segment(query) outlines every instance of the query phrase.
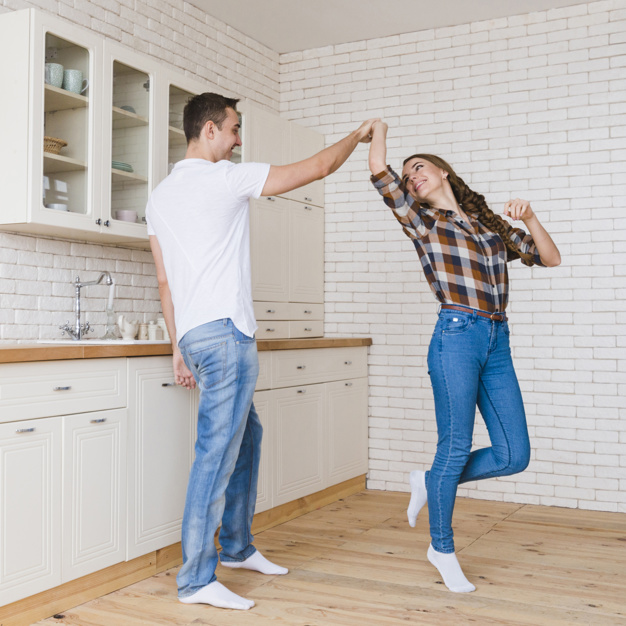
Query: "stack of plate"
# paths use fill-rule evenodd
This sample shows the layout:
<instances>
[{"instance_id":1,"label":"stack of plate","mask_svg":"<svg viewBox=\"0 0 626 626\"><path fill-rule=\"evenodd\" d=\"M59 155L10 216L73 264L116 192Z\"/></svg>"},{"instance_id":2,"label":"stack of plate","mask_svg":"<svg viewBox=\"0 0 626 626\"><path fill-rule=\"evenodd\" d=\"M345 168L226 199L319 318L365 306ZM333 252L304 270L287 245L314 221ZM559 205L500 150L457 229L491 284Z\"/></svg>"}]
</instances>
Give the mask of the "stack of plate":
<instances>
[{"instance_id":1,"label":"stack of plate","mask_svg":"<svg viewBox=\"0 0 626 626\"><path fill-rule=\"evenodd\" d=\"M133 172L133 168L130 164L113 160L112 163L112 168L115 169L127 172Z\"/></svg>"}]
</instances>

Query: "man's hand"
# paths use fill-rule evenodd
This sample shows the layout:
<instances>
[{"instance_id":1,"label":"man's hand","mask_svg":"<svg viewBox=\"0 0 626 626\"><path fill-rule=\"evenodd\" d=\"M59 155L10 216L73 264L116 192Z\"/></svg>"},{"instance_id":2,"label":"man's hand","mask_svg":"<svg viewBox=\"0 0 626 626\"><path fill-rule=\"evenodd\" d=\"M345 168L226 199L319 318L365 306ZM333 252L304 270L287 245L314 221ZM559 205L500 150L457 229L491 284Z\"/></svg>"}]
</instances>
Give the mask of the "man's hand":
<instances>
[{"instance_id":1,"label":"man's hand","mask_svg":"<svg viewBox=\"0 0 626 626\"><path fill-rule=\"evenodd\" d=\"M357 133L358 141L361 143L369 143L372 138L372 134L373 124L381 122L380 118L373 118L363 122L356 132Z\"/></svg>"},{"instance_id":2,"label":"man's hand","mask_svg":"<svg viewBox=\"0 0 626 626\"><path fill-rule=\"evenodd\" d=\"M173 355L173 363L174 375L176 384L180 385L190 390L196 388L196 382L191 372L186 365L180 352L181 351L175 351Z\"/></svg>"}]
</instances>

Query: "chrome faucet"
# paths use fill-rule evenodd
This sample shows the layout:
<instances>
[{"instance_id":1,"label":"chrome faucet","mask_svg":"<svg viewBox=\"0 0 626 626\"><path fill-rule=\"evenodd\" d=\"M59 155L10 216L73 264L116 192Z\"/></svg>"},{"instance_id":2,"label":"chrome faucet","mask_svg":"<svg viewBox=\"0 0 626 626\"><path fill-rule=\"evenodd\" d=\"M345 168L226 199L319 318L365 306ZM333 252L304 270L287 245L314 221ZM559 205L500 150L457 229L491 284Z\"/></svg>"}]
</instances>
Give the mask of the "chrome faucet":
<instances>
[{"instance_id":1,"label":"chrome faucet","mask_svg":"<svg viewBox=\"0 0 626 626\"><path fill-rule=\"evenodd\" d=\"M74 328L71 327L68 320L66 324L58 328L63 331L62 336L66 333L74 340L79 341L89 332L94 332L88 322L81 324L81 296L80 292L81 288L99 284L106 278L106 285L113 285L113 280L109 272L107 271L101 273L97 280L86 282L81 282L78 275L73 283L75 290L75 298L74 307L75 315Z\"/></svg>"}]
</instances>

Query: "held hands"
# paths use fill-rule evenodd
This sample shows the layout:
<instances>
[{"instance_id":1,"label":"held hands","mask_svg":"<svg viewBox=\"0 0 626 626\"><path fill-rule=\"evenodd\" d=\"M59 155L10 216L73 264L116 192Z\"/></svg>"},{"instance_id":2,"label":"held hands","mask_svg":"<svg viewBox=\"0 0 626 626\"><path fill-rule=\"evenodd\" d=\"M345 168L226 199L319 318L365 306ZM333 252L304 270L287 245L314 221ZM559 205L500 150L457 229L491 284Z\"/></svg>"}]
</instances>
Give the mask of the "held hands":
<instances>
[{"instance_id":1,"label":"held hands","mask_svg":"<svg viewBox=\"0 0 626 626\"><path fill-rule=\"evenodd\" d=\"M514 220L521 220L524 222L530 221L535 215L528 201L517 198L507 202L505 205L503 214L510 217Z\"/></svg>"},{"instance_id":2,"label":"held hands","mask_svg":"<svg viewBox=\"0 0 626 626\"><path fill-rule=\"evenodd\" d=\"M360 127L356 130L356 134L359 142L362 143L369 143L372 139L372 132L374 124L381 121L380 118L372 118L362 123Z\"/></svg>"},{"instance_id":3,"label":"held hands","mask_svg":"<svg viewBox=\"0 0 626 626\"><path fill-rule=\"evenodd\" d=\"M187 367L179 350L175 350L173 356L173 362L174 376L176 384L184 387L190 390L195 388L196 386L195 380L191 372Z\"/></svg>"}]
</instances>

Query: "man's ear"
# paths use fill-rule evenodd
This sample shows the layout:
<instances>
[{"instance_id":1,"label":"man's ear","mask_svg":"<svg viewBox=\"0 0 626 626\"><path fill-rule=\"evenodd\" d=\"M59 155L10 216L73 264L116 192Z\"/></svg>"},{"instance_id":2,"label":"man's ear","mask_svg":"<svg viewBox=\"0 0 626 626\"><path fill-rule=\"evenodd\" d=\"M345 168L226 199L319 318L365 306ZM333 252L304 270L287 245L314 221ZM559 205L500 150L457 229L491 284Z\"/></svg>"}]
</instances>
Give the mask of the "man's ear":
<instances>
[{"instance_id":1,"label":"man's ear","mask_svg":"<svg viewBox=\"0 0 626 626\"><path fill-rule=\"evenodd\" d=\"M208 120L203 129L206 138L210 140L214 139L215 135L216 127L215 123L211 120Z\"/></svg>"}]
</instances>

